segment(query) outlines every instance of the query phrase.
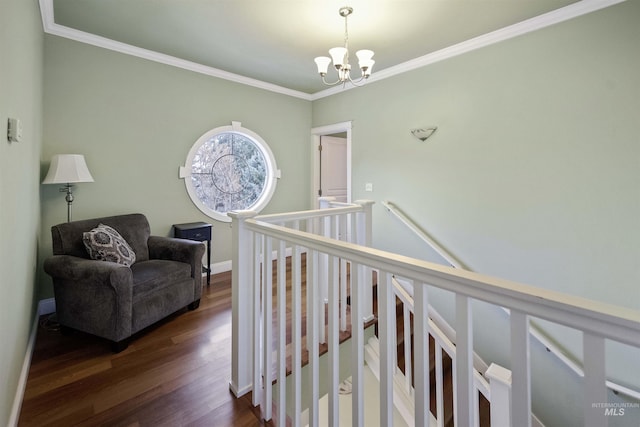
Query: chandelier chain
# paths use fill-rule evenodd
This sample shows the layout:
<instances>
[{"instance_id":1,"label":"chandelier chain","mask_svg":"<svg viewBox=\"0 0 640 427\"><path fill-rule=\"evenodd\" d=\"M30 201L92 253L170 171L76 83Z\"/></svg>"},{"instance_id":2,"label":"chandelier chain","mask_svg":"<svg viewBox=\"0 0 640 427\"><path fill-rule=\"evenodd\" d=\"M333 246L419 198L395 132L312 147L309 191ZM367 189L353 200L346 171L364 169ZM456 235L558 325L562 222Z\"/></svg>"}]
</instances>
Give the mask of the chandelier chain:
<instances>
[{"instance_id":1,"label":"chandelier chain","mask_svg":"<svg viewBox=\"0 0 640 427\"><path fill-rule=\"evenodd\" d=\"M344 46L347 51L346 58L347 56L347 63L348 61L348 14L345 14L344 16L345 22L344 29L345 27L344 38Z\"/></svg>"}]
</instances>

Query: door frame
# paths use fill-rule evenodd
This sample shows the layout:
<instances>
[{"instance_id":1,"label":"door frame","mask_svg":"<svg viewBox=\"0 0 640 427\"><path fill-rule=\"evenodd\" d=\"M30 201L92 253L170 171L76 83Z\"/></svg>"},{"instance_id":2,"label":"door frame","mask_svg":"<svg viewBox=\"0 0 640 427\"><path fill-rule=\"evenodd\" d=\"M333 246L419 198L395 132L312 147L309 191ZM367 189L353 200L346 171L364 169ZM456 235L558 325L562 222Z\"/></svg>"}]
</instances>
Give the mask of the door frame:
<instances>
[{"instance_id":1,"label":"door frame","mask_svg":"<svg viewBox=\"0 0 640 427\"><path fill-rule=\"evenodd\" d=\"M318 197L320 173L320 156L318 148L320 144L320 137L326 135L331 135L346 132L346 161L347 169L346 173L347 185L347 202L352 202L351 186L352 140L351 142L352 121L338 123L317 127L311 128L311 165L310 170L312 171L311 176L310 201L312 209L317 209L319 206L318 201Z\"/></svg>"}]
</instances>

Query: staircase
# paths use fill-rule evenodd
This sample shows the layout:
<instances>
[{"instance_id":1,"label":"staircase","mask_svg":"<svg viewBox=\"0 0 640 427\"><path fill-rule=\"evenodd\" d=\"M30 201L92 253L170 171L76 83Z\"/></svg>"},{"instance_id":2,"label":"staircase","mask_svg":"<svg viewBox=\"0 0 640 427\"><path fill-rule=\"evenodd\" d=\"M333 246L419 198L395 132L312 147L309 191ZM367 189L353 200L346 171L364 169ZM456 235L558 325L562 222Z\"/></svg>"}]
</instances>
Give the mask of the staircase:
<instances>
[{"instance_id":1,"label":"staircase","mask_svg":"<svg viewBox=\"0 0 640 427\"><path fill-rule=\"evenodd\" d=\"M439 343L450 339L441 330L443 326L448 328L443 319L438 316L436 322L432 318L430 322L439 323L440 327L433 328L437 338L432 334L429 335L429 373L431 426L454 427L454 406L453 361L452 357ZM412 373L415 369L415 362L413 356L414 339L413 314L401 297L396 297L395 307L396 325L396 349L397 371L394 378L395 390L394 397L398 397L398 401L401 409L399 413L404 414L406 422L413 423L414 401L412 390L414 386ZM376 337L369 339L365 351L365 360L376 376L379 371L379 342L376 329ZM482 393L478 393L479 427L490 427L490 403ZM377 315L377 285L373 285L374 311ZM407 359L404 354L410 354ZM477 371L478 376L482 375Z\"/></svg>"},{"instance_id":2,"label":"staircase","mask_svg":"<svg viewBox=\"0 0 640 427\"><path fill-rule=\"evenodd\" d=\"M451 425L452 415L457 426L485 425L488 416L493 425L531 426L531 373L529 357L530 318L539 318L580 331L584 340L584 426L589 427L607 426L606 414L587 402L606 402L605 343L612 340L640 349L640 313L542 289L428 263L371 248L371 202L361 201L354 204L333 204L327 209L260 216L248 211L232 213L233 251L232 301L233 323L231 390L238 396L252 391L252 403L260 408L263 420L273 420L279 426L300 426L302 410L308 406L309 425L318 427L321 416L330 425L339 426L342 396L339 392L343 370L350 371L353 388L350 396L351 425L363 427L371 410L378 412L380 425L393 426L397 411L412 425L424 427L436 420L436 425ZM509 362L511 371L493 365L485 372L477 367L473 347L472 300L486 301L508 310L510 334ZM434 320L428 294L435 288L450 292L455 297L455 346ZM378 361L378 405L373 409L365 406L369 365L365 358L366 345L368 357L376 353ZM378 346L364 341L364 324L374 318L374 290L371 285L374 270L377 276L376 301ZM347 327L348 319L351 324L351 356L346 361L340 358L340 340ZM291 364L287 370L287 320L291 322ZM480 395L490 396L490 415L484 417ZM319 350L321 343L328 347L321 376ZM321 385L328 390L326 406L320 409ZM307 349L309 362L303 374L300 354ZM304 341L301 308L304 304L307 310ZM300 271L302 253L306 253L306 273ZM291 273L286 273L286 256L291 256ZM452 389L453 400L445 396L444 389ZM287 299L292 300L291 313L287 312ZM402 316L399 316L398 299L402 301ZM303 403L300 397L304 389L308 395ZM286 293L288 280L291 284L291 294ZM490 385L480 372L484 372L491 380ZM396 287L401 279L408 286ZM451 378L450 385L445 386L445 377ZM274 272L272 259L277 259Z\"/></svg>"},{"instance_id":3,"label":"staircase","mask_svg":"<svg viewBox=\"0 0 640 427\"><path fill-rule=\"evenodd\" d=\"M401 298L396 298L396 343L397 371L394 377L394 427L413 425L414 399L411 389L413 384L407 385L407 378L411 378L414 365L413 356L413 317L410 312L405 313L405 306ZM430 398L431 426L454 427L453 406L454 399L453 386L453 366L451 356L439 346L440 360L436 363L436 340L431 334L429 338ZM380 351L377 335L377 322L373 321L364 327L374 327L374 336L369 338L365 346L364 357L366 364L364 368L365 398L365 406L375 407L379 399ZM351 422L350 390L343 393L343 385L350 386L350 378L341 383L339 402L339 425L349 426ZM479 427L490 427L489 401L480 393L479 410ZM326 393L320 400L320 411L319 426L326 426L328 421L325 415L328 406ZM378 412L365 412L365 426L380 426ZM287 374L291 374L291 358L292 348L290 340L290 320L289 318L287 349ZM351 325L348 320L346 330L340 334L340 342L341 346L351 338ZM373 284L373 295L374 315L377 315L377 285ZM302 349L302 367L308 364L308 351ZM320 357L329 351L326 344L320 344L319 349ZM405 315L408 315L409 333L404 335ZM303 411L302 424L307 426L308 411ZM306 264L304 253L302 259L302 267L304 272ZM288 257L287 272L291 273L291 263ZM438 317L436 322L441 325L445 321ZM410 355L408 365L405 357L405 352ZM277 272L277 267L274 262L274 278ZM303 325L307 313L303 313ZM440 337L439 342L447 338ZM411 343L404 343L407 338ZM441 365L440 372L436 367ZM347 314L351 308L347 306ZM435 330L442 335L440 329ZM303 342L305 339L303 330Z\"/></svg>"},{"instance_id":4,"label":"staircase","mask_svg":"<svg viewBox=\"0 0 640 427\"><path fill-rule=\"evenodd\" d=\"M363 369L364 383L364 401L366 407L375 407L380 398L379 391L379 381L369 364ZM352 414L351 396L348 393L339 395L339 426L351 426ZM318 426L329 426L328 395L324 395L320 400L319 407L320 413ZM364 415L364 425L368 427L382 427L385 425L380 423L380 419L378 411L366 411ZM408 427L414 425L405 420L396 407L393 413L393 427Z\"/></svg>"}]
</instances>

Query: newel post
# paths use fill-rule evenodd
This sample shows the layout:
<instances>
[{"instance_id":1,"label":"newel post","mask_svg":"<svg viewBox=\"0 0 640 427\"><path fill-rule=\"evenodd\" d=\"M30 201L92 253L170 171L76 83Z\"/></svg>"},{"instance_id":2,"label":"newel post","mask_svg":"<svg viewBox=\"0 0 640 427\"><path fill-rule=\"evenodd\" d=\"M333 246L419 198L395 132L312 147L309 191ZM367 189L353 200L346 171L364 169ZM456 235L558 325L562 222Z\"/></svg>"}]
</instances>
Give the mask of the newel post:
<instances>
[{"instance_id":1,"label":"newel post","mask_svg":"<svg viewBox=\"0 0 640 427\"><path fill-rule=\"evenodd\" d=\"M253 277L254 262L253 249L253 232L246 230L245 220L257 216L255 211L234 211L227 214L232 218L232 369L230 385L230 389L236 397L242 396L252 390L253 358L258 356L254 355L253 342L253 326L255 313L253 305L255 285L252 281Z\"/></svg>"},{"instance_id":2,"label":"newel post","mask_svg":"<svg viewBox=\"0 0 640 427\"><path fill-rule=\"evenodd\" d=\"M372 244L372 214L374 201L370 200L356 200L354 203L362 206L362 212L357 214L356 227L356 244L370 248ZM364 321L365 323L374 319L373 308L373 283L372 270L369 266L364 269L365 288L363 307Z\"/></svg>"},{"instance_id":3,"label":"newel post","mask_svg":"<svg viewBox=\"0 0 640 427\"><path fill-rule=\"evenodd\" d=\"M318 198L319 208L322 209L326 209L331 207L331 203L336 201L336 198L331 196L322 196Z\"/></svg>"},{"instance_id":4,"label":"newel post","mask_svg":"<svg viewBox=\"0 0 640 427\"><path fill-rule=\"evenodd\" d=\"M357 200L353 203L361 206L363 210L358 215L357 228L357 239L356 243L363 246L371 247L372 239L372 209L375 202L371 200Z\"/></svg>"},{"instance_id":5,"label":"newel post","mask_svg":"<svg viewBox=\"0 0 640 427\"><path fill-rule=\"evenodd\" d=\"M490 415L492 427L511 427L511 388L512 378L511 371L496 364L492 363L485 373L485 377L489 380L490 388Z\"/></svg>"}]
</instances>

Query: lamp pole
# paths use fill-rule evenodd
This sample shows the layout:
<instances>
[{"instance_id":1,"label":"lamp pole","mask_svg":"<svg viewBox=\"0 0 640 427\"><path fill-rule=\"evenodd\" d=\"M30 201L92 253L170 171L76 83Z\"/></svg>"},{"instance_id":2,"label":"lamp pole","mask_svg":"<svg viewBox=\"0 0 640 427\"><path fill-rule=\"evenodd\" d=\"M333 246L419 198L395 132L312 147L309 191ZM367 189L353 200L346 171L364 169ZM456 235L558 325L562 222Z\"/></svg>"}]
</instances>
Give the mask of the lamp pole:
<instances>
[{"instance_id":1,"label":"lamp pole","mask_svg":"<svg viewBox=\"0 0 640 427\"><path fill-rule=\"evenodd\" d=\"M72 190L73 185L70 183L66 183L65 186L59 189L60 192L66 192L65 200L67 201L67 210L68 222L72 221L71 220L71 209L72 203L74 199L73 197Z\"/></svg>"}]
</instances>

